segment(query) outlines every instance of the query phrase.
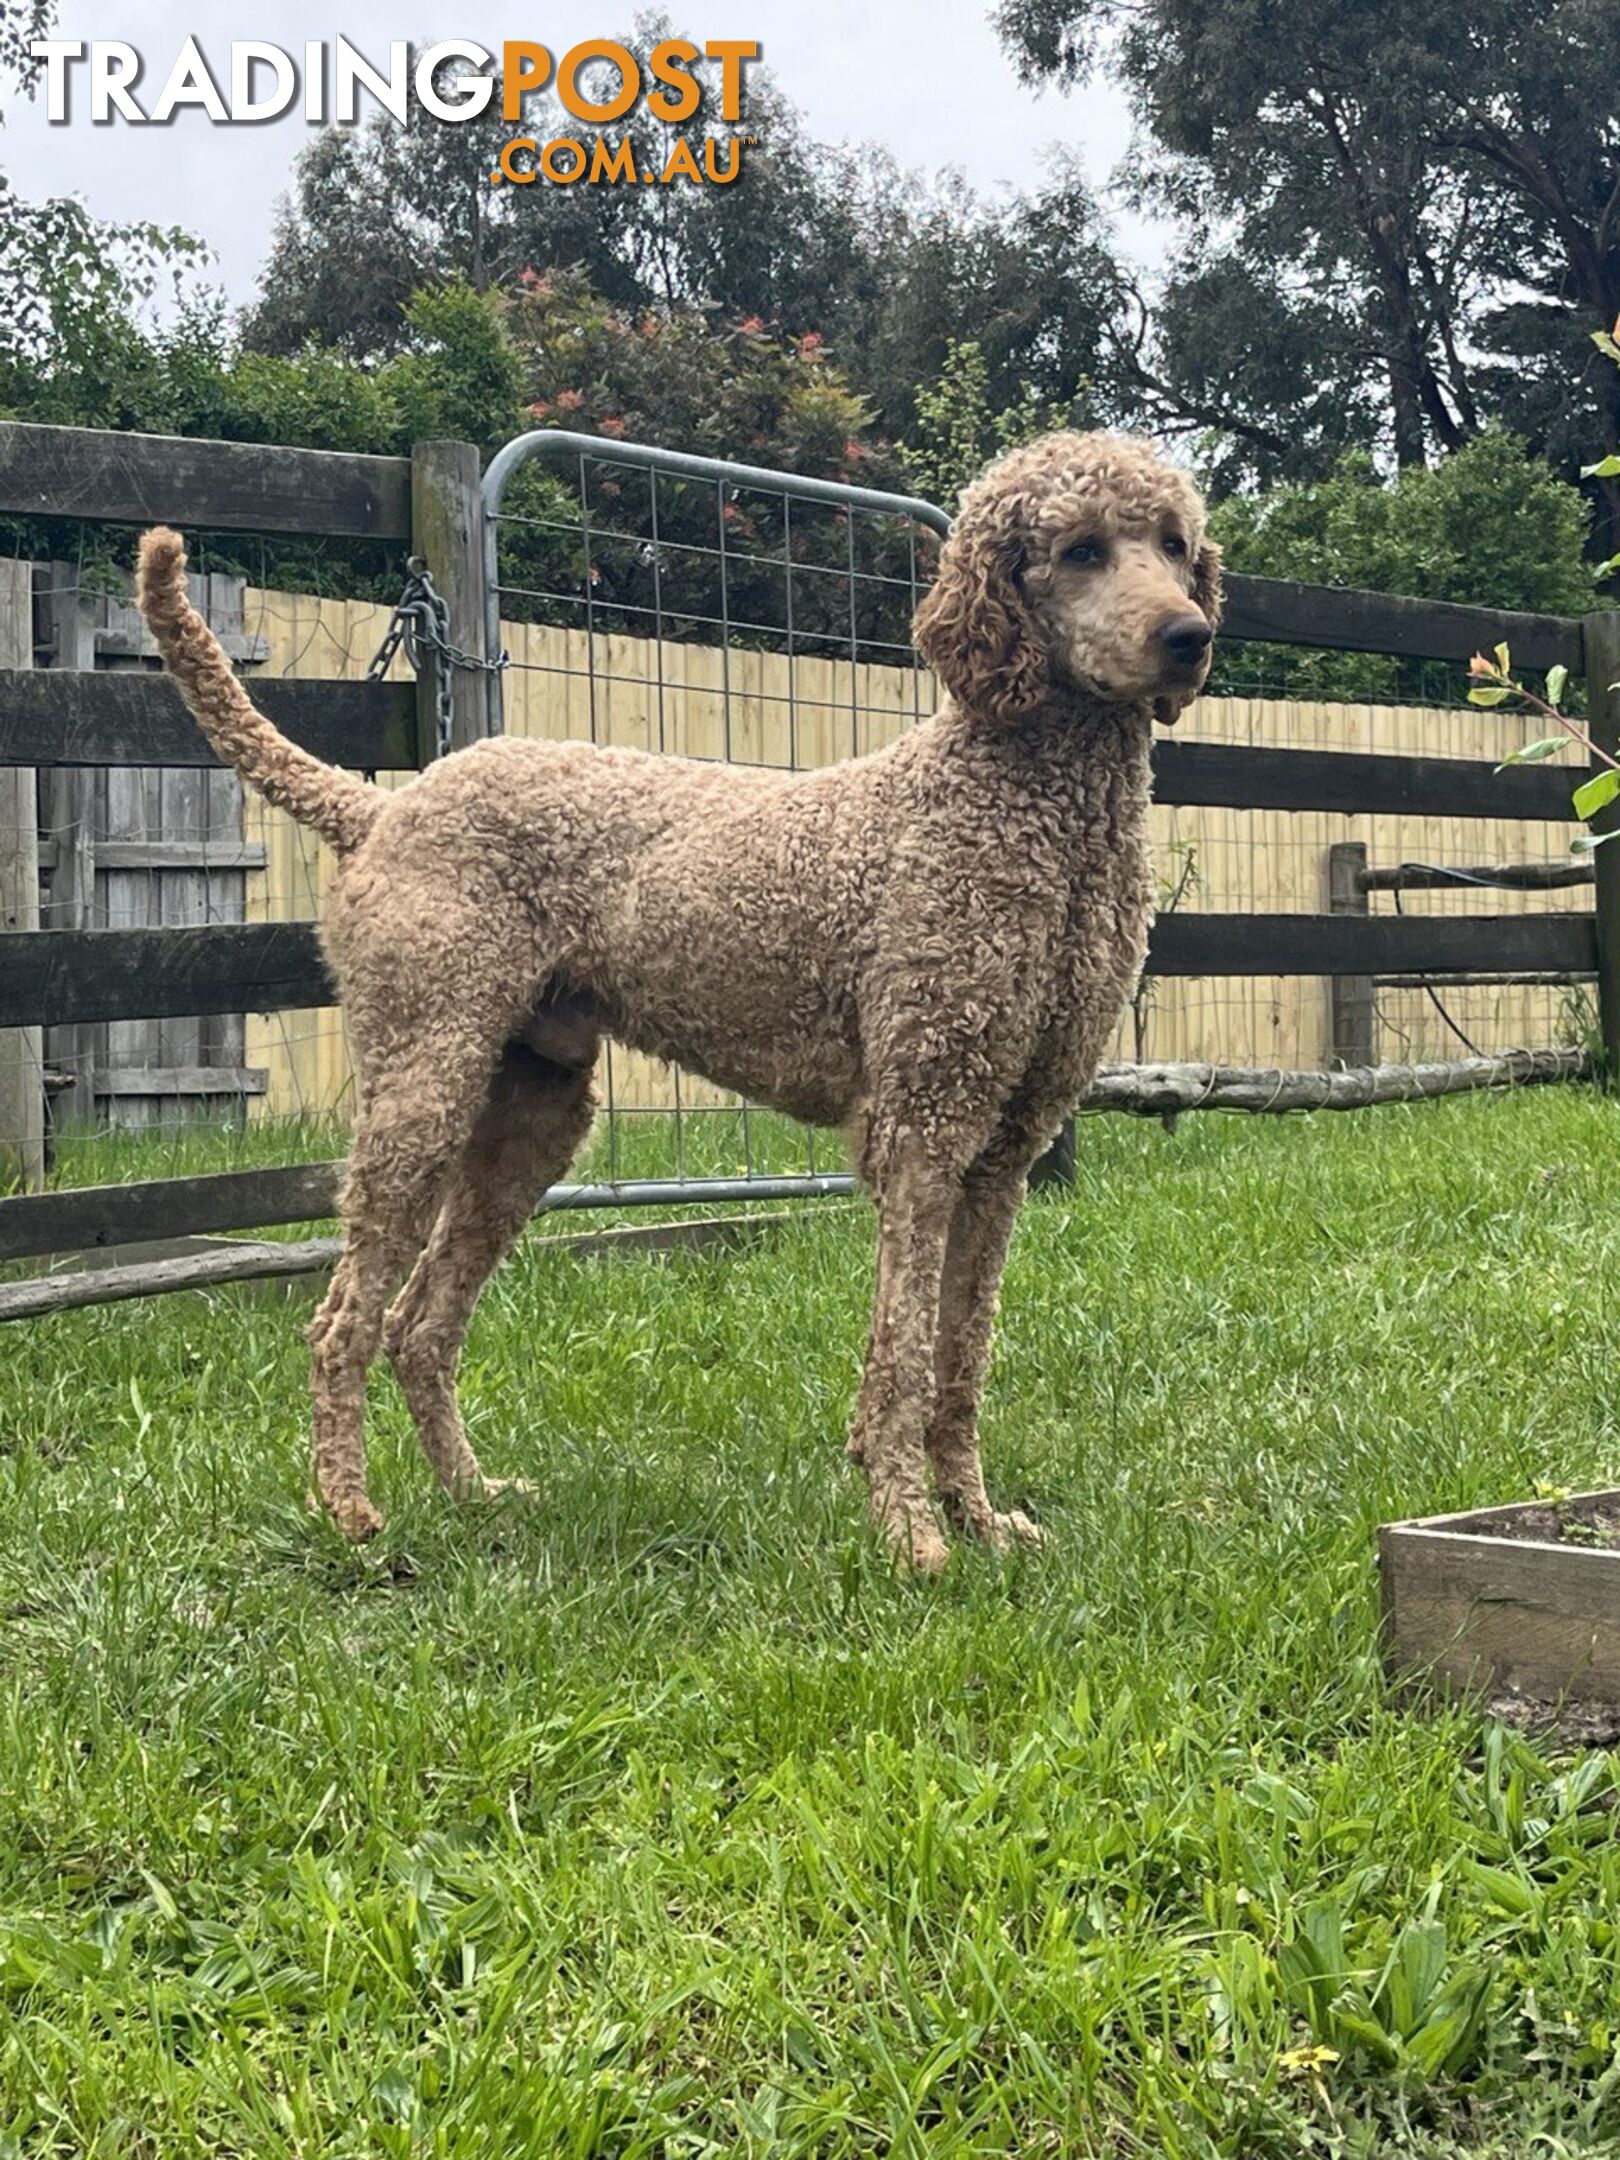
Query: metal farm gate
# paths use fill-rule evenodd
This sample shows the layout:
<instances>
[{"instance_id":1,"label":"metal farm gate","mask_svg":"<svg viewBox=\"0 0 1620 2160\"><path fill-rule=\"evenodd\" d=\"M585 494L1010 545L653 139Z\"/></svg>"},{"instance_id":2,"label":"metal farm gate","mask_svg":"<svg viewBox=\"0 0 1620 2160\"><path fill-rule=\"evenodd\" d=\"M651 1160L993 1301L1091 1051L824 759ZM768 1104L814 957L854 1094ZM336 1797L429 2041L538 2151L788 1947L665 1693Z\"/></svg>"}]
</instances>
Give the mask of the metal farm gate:
<instances>
[{"instance_id":1,"label":"metal farm gate","mask_svg":"<svg viewBox=\"0 0 1620 2160\"><path fill-rule=\"evenodd\" d=\"M536 702L548 734L563 708L570 736L789 771L864 752L931 710L930 680L910 641L910 621L932 571L928 552L949 529L947 514L925 500L561 430L535 430L502 448L482 478L486 652L504 660L491 679L491 731L531 732ZM817 1159L817 1135L729 1100L676 1070L653 1076L607 1046L603 1078L607 1184L618 1203L803 1197L853 1191L852 1176Z\"/></svg>"}]
</instances>

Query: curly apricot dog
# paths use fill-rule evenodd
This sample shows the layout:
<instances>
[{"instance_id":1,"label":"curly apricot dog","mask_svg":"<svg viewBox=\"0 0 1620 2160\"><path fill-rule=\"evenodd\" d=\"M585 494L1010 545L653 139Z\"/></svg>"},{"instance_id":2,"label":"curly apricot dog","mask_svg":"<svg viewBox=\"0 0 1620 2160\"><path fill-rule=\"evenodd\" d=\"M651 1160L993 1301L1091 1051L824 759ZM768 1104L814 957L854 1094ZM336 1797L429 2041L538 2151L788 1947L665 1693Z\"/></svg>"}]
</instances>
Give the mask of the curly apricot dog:
<instances>
[{"instance_id":1,"label":"curly apricot dog","mask_svg":"<svg viewBox=\"0 0 1620 2160\"><path fill-rule=\"evenodd\" d=\"M1026 1516L994 1511L981 1472L976 1425L1003 1262L1027 1172L1087 1084L1143 962L1152 903L1148 832L1150 721L1173 719L1204 683L1220 605L1219 563L1193 486L1142 444L1108 434L1055 434L1002 459L968 489L914 634L948 693L937 714L876 755L801 774L741 769L571 742L495 738L440 761L399 793L382 793L298 750L258 713L184 593L182 542L160 529L141 544L140 605L194 716L212 743L266 798L328 838L340 857L323 933L347 1012L361 1103L344 1198L347 1247L312 1330L315 1480L339 1526L358 1539L380 1525L365 1484L364 1374L386 1344L435 1471L457 1495L491 1490L463 1432L454 1394L458 1358L481 1287L587 1135L600 1036L667 1058L800 1119L843 1126L881 1214L875 1306L849 1451L869 1472L871 1514L902 1556L927 1569L947 1559L926 1476L952 1524L993 1544L1040 1535Z\"/></svg>"}]
</instances>

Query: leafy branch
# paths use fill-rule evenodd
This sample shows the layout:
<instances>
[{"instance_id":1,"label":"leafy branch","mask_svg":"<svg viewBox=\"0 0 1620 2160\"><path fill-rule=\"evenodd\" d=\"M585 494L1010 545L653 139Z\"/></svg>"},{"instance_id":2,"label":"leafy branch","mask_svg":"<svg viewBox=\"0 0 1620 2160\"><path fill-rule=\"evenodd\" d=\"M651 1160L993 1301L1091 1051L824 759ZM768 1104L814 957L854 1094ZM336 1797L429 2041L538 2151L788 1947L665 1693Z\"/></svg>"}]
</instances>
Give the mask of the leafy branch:
<instances>
[{"instance_id":1,"label":"leafy branch","mask_svg":"<svg viewBox=\"0 0 1620 2160\"><path fill-rule=\"evenodd\" d=\"M1589 731L1561 710L1568 672L1561 663L1548 670L1545 696L1538 696L1513 676L1509 645L1499 642L1491 657L1475 652L1469 664L1469 703L1496 708L1511 698L1552 721L1561 732L1532 742L1509 754L1498 767L1543 762L1561 753L1571 741L1603 768L1575 788L1572 800L1576 815L1588 823L1620 796L1620 759L1594 741ZM1620 453L1612 453L1582 469L1582 478L1620 478ZM1612 331L1593 332L1593 341L1606 356L1620 365L1620 323L1617 319ZM1571 853L1590 853L1607 840L1620 836L1620 823L1605 832L1583 834L1572 843ZM1619 553L1597 570L1598 579L1620 571ZM1610 694L1620 691L1620 682L1608 686Z\"/></svg>"},{"instance_id":2,"label":"leafy branch","mask_svg":"<svg viewBox=\"0 0 1620 2160\"><path fill-rule=\"evenodd\" d=\"M1620 759L1596 743L1587 729L1560 709L1567 682L1567 669L1560 664L1548 670L1545 696L1538 695L1513 676L1509 646L1498 643L1491 658L1477 652L1470 661L1469 703L1493 708L1512 698L1553 722L1562 732L1537 739L1508 754L1497 768L1543 762L1558 755L1572 742L1605 768L1576 787L1572 799L1576 814L1587 822L1620 796ZM1572 852L1587 853L1620 833L1620 825L1610 832L1583 835L1572 844Z\"/></svg>"}]
</instances>

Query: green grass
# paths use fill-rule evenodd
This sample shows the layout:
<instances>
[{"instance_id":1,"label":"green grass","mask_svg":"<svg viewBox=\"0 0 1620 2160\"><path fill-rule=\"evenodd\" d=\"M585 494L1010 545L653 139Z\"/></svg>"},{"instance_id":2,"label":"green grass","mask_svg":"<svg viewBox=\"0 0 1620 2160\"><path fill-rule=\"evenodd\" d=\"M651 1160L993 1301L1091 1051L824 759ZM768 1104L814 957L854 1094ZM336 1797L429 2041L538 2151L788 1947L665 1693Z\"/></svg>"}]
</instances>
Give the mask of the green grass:
<instances>
[{"instance_id":1,"label":"green grass","mask_svg":"<svg viewBox=\"0 0 1620 2160\"><path fill-rule=\"evenodd\" d=\"M896 1579L868 1540L841 1442L863 1339L871 1234L863 1215L809 1206L764 1247L696 1260L571 1262L532 1237L480 1311L464 1379L471 1429L489 1467L538 1477L544 1497L455 1512L433 1494L390 1378L374 1381L373 1486L390 1519L376 1545L354 1553L304 1510L303 1300L248 1291L62 1316L0 1340L0 2153L112 2156L1073 2154L1085 2156L1556 2155L1620 2152L1620 1785L1614 1756L1560 1757L1457 1709L1413 1717L1389 1699L1376 1662L1373 1528L1380 1519L1620 1479L1613 1382L1620 1233L1609 1194L1620 1107L1585 1092L1549 1091L1335 1119L1085 1124L1077 1190L1031 1204L1016 1245L985 1429L993 1489L1050 1524L1054 1547L1007 1561L965 1552L940 1582Z\"/></svg>"},{"instance_id":2,"label":"green grass","mask_svg":"<svg viewBox=\"0 0 1620 2160\"><path fill-rule=\"evenodd\" d=\"M844 1171L849 1165L837 1135L807 1135L803 1127L772 1113L729 1107L687 1109L679 1121L662 1110L619 1110L616 1122L600 1116L589 1146L567 1175L580 1180L710 1176ZM59 1143L53 1181L60 1188L200 1175L335 1158L346 1153L348 1129L332 1117L214 1123L190 1120L116 1132L68 1128Z\"/></svg>"}]
</instances>

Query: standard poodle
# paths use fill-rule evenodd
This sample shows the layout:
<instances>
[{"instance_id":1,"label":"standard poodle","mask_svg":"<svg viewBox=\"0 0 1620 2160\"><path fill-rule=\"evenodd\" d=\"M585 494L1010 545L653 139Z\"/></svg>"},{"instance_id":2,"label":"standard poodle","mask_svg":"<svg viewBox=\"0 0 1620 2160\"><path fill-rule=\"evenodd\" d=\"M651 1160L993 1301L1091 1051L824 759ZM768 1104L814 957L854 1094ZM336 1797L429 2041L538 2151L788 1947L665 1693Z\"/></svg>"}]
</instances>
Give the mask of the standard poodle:
<instances>
[{"instance_id":1,"label":"standard poodle","mask_svg":"<svg viewBox=\"0 0 1620 2160\"><path fill-rule=\"evenodd\" d=\"M1220 609L1220 564L1193 484L1141 442L1106 433L1054 433L1000 459L968 488L913 630L946 693L937 713L876 754L808 772L750 769L573 742L494 738L438 761L400 792L382 792L294 747L257 711L186 594L182 541L160 528L141 542L139 602L168 666L209 742L271 802L326 837L339 857L324 925L324 945L346 1009L360 1101L343 1201L347 1245L311 1330L315 1483L336 1521L354 1539L380 1527L365 1481L364 1375L386 1346L436 1473L459 1496L493 1490L466 1439L455 1400L458 1359L480 1289L587 1136L602 1036L669 1060L800 1120L842 1127L880 1213L875 1303L848 1453L867 1470L872 1516L902 1559L931 1570L948 1558L928 1484L951 1525L994 1544L1040 1538L1029 1517L992 1507L975 1433L1003 1263L1028 1172L1085 1088L1143 964L1150 920L1149 749L1152 719L1172 721L1205 682Z\"/></svg>"}]
</instances>

